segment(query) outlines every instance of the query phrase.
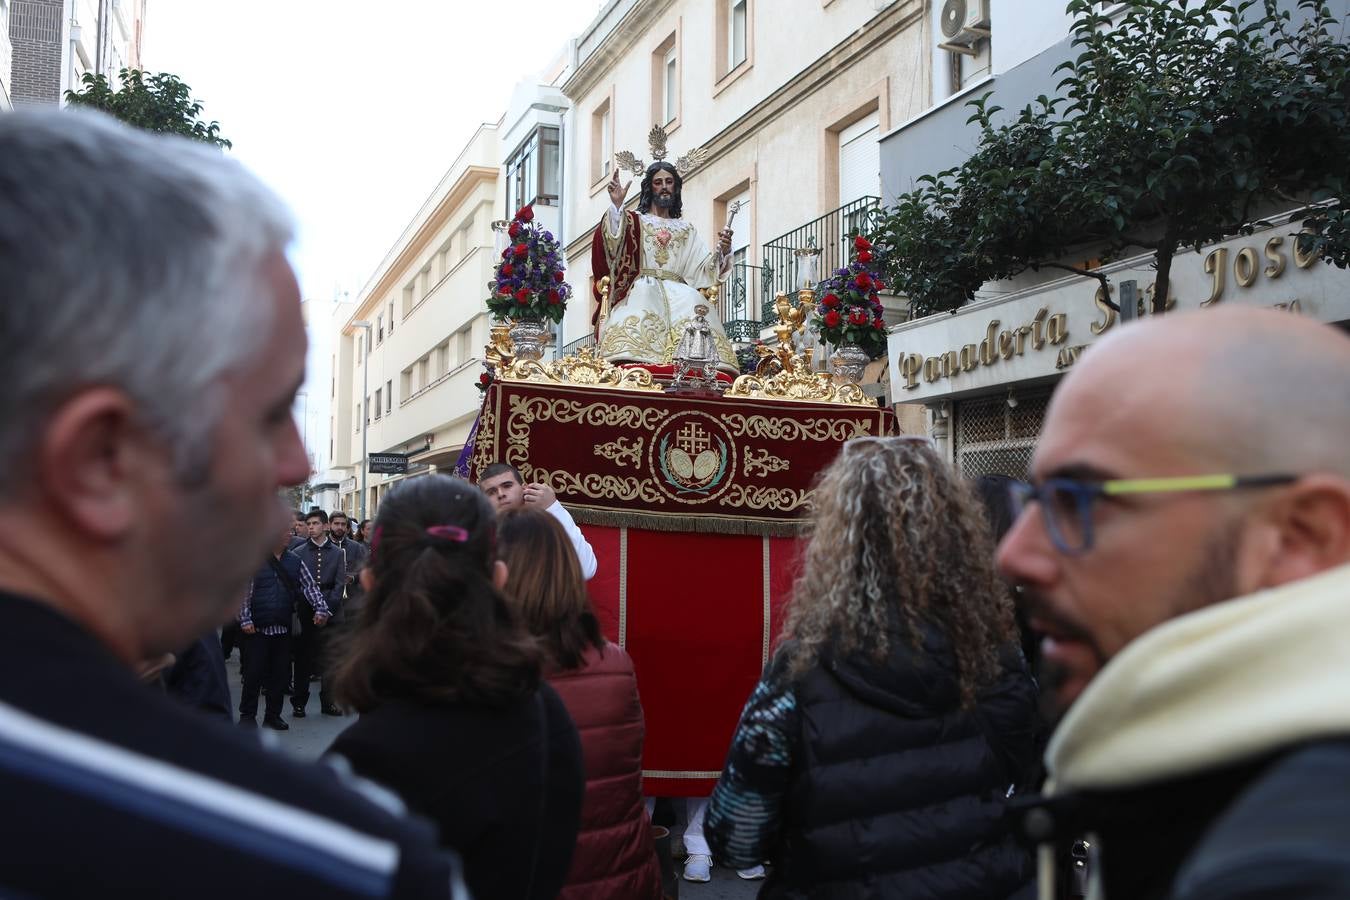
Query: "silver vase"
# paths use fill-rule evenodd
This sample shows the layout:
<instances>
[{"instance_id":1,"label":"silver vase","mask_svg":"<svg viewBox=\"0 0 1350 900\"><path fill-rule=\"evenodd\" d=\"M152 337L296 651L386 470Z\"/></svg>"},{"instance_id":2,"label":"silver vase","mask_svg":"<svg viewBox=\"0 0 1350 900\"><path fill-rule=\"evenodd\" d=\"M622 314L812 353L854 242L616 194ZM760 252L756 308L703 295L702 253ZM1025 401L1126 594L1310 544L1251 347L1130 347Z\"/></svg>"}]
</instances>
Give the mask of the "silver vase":
<instances>
[{"instance_id":1,"label":"silver vase","mask_svg":"<svg viewBox=\"0 0 1350 900\"><path fill-rule=\"evenodd\" d=\"M870 359L869 355L858 345L851 343L845 343L837 346L830 358L836 384L852 383L860 384L865 369Z\"/></svg>"},{"instance_id":2,"label":"silver vase","mask_svg":"<svg viewBox=\"0 0 1350 900\"><path fill-rule=\"evenodd\" d=\"M515 319L508 333L514 345L515 350L514 359L519 360L539 361L542 357L548 336L548 329L540 319Z\"/></svg>"}]
</instances>

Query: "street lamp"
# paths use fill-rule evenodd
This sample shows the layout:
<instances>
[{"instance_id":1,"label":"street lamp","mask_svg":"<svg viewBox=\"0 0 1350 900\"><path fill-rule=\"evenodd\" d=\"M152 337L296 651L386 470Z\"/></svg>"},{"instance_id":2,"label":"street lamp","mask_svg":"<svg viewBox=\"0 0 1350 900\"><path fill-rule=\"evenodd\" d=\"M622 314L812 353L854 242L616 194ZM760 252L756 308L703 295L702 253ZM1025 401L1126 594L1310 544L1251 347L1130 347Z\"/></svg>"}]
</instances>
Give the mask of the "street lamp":
<instances>
[{"instance_id":1,"label":"street lamp","mask_svg":"<svg viewBox=\"0 0 1350 900\"><path fill-rule=\"evenodd\" d=\"M351 323L354 327L364 329L365 333L362 351L363 385L361 411L362 455L361 488L359 521L364 521L366 517L368 465L368 429L369 425L367 405L370 338L373 324L366 320L359 320Z\"/></svg>"}]
</instances>

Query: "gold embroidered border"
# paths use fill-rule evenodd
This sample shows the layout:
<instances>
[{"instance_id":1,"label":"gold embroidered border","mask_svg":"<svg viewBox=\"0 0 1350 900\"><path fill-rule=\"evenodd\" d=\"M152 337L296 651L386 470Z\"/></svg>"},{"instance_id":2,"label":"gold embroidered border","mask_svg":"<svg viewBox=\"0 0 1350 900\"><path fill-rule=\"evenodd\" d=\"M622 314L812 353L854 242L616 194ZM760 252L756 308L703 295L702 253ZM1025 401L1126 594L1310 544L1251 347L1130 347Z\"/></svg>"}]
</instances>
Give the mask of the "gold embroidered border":
<instances>
[{"instance_id":1,"label":"gold embroidered border","mask_svg":"<svg viewBox=\"0 0 1350 900\"><path fill-rule=\"evenodd\" d=\"M687 779L716 779L721 777L722 771L686 771L664 770L649 770L643 769L642 774L644 778Z\"/></svg>"},{"instance_id":2,"label":"gold embroidered border","mask_svg":"<svg viewBox=\"0 0 1350 900\"><path fill-rule=\"evenodd\" d=\"M627 604L628 536L627 527L621 527L619 538L619 626L618 643L621 648L626 648Z\"/></svg>"},{"instance_id":3,"label":"gold embroidered border","mask_svg":"<svg viewBox=\"0 0 1350 900\"><path fill-rule=\"evenodd\" d=\"M762 577L763 581L762 602L763 628L761 662L762 668L768 664L771 635L771 594L770 571L770 539L767 535L762 538Z\"/></svg>"},{"instance_id":4,"label":"gold embroidered border","mask_svg":"<svg viewBox=\"0 0 1350 900\"><path fill-rule=\"evenodd\" d=\"M843 442L852 438L871 434L873 425L871 420L825 418L814 418L803 420L781 417L727 413L721 416L721 420L734 437L744 437L777 440L802 440Z\"/></svg>"}]
</instances>

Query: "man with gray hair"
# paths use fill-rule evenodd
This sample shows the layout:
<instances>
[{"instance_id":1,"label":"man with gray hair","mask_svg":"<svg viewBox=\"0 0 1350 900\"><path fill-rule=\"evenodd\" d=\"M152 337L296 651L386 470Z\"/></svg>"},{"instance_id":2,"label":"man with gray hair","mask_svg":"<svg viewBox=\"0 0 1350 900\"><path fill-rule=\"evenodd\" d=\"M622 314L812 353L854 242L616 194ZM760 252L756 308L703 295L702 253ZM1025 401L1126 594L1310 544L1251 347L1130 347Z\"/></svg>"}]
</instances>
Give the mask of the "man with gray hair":
<instances>
[{"instance_id":1,"label":"man with gray hair","mask_svg":"<svg viewBox=\"0 0 1350 900\"><path fill-rule=\"evenodd\" d=\"M1033 461L1033 482L1016 488L1022 511L999 547L1000 565L1020 588L1031 626L1042 635L1043 676L1063 717L1046 751L1048 799L1025 815L1026 831L1049 845L1090 834L1098 898L1157 898L1326 898L1350 896L1350 819L1344 796L1350 777L1350 439L1350 336L1335 328L1272 309L1222 308L1168 316L1124 327L1097 345L1071 371L1054 395Z\"/></svg>"},{"instance_id":2,"label":"man with gray hair","mask_svg":"<svg viewBox=\"0 0 1350 900\"><path fill-rule=\"evenodd\" d=\"M136 675L227 620L288 514L277 491L306 478L309 466L289 409L303 374L305 338L296 282L285 255L293 227L278 200L242 167L208 146L132 130L96 113L45 111L0 114L0 331L9 382L0 396L0 798L0 896L195 896L462 897L456 862L436 849L431 829L402 815L381 791L321 767L298 765L230 728L208 722L140 683Z\"/></svg>"}]
</instances>

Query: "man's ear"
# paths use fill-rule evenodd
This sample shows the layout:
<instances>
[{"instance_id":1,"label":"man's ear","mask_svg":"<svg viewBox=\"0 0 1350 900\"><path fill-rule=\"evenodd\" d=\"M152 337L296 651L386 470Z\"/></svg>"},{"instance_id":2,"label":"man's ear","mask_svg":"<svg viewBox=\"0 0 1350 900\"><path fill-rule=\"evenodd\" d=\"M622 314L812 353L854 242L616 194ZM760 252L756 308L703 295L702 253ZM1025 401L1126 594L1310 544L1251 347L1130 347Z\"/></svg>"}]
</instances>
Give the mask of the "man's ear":
<instances>
[{"instance_id":1,"label":"man's ear","mask_svg":"<svg viewBox=\"0 0 1350 900\"><path fill-rule=\"evenodd\" d=\"M116 540L134 526L141 502L140 489L157 467L165 468L165 453L156 450L144 429L137 423L132 401L124 392L107 386L84 390L61 404L47 422L38 446L37 470L40 483L53 505L71 526L101 540Z\"/></svg>"},{"instance_id":2,"label":"man's ear","mask_svg":"<svg viewBox=\"0 0 1350 900\"><path fill-rule=\"evenodd\" d=\"M1305 578L1350 562L1350 482L1333 475L1307 475L1288 490L1272 505L1270 514L1279 536L1279 547L1271 556L1265 586L1272 587Z\"/></svg>"}]
</instances>

